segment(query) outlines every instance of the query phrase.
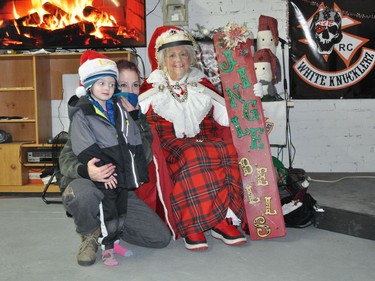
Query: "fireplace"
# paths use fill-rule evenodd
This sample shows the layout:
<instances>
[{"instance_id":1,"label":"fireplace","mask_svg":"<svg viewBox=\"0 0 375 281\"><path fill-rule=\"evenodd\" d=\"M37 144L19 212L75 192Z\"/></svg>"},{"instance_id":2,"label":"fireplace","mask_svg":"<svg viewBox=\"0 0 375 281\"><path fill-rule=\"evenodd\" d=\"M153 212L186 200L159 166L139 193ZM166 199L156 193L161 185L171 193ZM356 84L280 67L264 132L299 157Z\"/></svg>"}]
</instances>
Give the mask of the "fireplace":
<instances>
[{"instance_id":1,"label":"fireplace","mask_svg":"<svg viewBox=\"0 0 375 281\"><path fill-rule=\"evenodd\" d=\"M2 0L0 4L0 49L13 50L60 49L98 49L136 47L146 47L145 4L145 0Z\"/></svg>"}]
</instances>

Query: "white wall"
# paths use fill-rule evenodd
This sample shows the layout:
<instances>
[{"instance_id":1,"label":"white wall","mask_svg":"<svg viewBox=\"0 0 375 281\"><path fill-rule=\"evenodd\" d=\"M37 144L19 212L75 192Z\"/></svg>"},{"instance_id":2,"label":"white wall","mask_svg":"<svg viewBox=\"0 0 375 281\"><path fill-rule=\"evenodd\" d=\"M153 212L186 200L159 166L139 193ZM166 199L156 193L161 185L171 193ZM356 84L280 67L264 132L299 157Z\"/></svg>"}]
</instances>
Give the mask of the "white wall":
<instances>
[{"instance_id":1,"label":"white wall","mask_svg":"<svg viewBox=\"0 0 375 281\"><path fill-rule=\"evenodd\" d=\"M292 135L292 141L296 148L295 167L300 167L311 172L374 172L375 166L375 126L372 120L375 118L375 101L372 99L355 99L351 100L295 100L295 108L290 111L290 120Z\"/></svg>"},{"instance_id":2,"label":"white wall","mask_svg":"<svg viewBox=\"0 0 375 281\"><path fill-rule=\"evenodd\" d=\"M374 115L375 101L371 99L361 100L355 100L295 100L295 107L290 110L291 141L296 150L293 167L302 168L309 172L375 172L375 126L372 122ZM196 23L209 29L213 29L224 26L231 20L241 24L246 22L248 27L256 37L259 15L272 16L278 20L279 37L287 39L288 18L287 14L288 8L286 0L189 0L189 29L196 29ZM163 24L161 2L147 18L147 36L149 40L155 28ZM138 53L146 64L146 76L150 71L146 48L137 48ZM158 2L158 0L146 0L146 13L150 12ZM285 165L289 165L287 152L284 148L284 156L282 160ZM282 53L280 45L276 53L282 64ZM283 91L283 86L281 82L276 87L280 95ZM288 63L288 50L286 50L285 59Z\"/></svg>"}]
</instances>

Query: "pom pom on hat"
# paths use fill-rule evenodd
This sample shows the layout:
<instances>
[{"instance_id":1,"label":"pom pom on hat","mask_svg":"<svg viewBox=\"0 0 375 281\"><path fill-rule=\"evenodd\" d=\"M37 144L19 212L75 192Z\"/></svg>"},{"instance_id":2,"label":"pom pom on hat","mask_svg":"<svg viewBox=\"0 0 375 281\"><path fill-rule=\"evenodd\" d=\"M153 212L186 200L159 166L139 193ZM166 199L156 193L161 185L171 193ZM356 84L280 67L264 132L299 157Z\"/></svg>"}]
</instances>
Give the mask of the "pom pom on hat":
<instances>
[{"instance_id":1,"label":"pom pom on hat","mask_svg":"<svg viewBox=\"0 0 375 281\"><path fill-rule=\"evenodd\" d=\"M81 83L80 86L76 88L75 93L77 97L81 97L85 95L86 94L86 90Z\"/></svg>"},{"instance_id":2,"label":"pom pom on hat","mask_svg":"<svg viewBox=\"0 0 375 281\"><path fill-rule=\"evenodd\" d=\"M275 47L276 46L277 46L279 42L278 31L278 23L276 19L275 18L263 15L262 14L259 18L258 32L261 31L265 31L269 30L271 33L274 40Z\"/></svg>"},{"instance_id":3,"label":"pom pom on hat","mask_svg":"<svg viewBox=\"0 0 375 281\"><path fill-rule=\"evenodd\" d=\"M116 63L104 55L92 50L87 50L81 55L80 62L80 66L78 70L80 79L80 86L76 90L76 96L80 97L85 95L88 89L90 89L95 82L102 77L109 76L113 77L117 82L118 78L118 69Z\"/></svg>"},{"instance_id":4,"label":"pom pom on hat","mask_svg":"<svg viewBox=\"0 0 375 281\"><path fill-rule=\"evenodd\" d=\"M156 29L153 34L150 40L148 50L148 54L151 65L152 70L158 69L158 62L157 55L159 51L166 48L175 46L188 45L196 47L196 43L192 36L188 32L181 28L176 26L161 26Z\"/></svg>"}]
</instances>

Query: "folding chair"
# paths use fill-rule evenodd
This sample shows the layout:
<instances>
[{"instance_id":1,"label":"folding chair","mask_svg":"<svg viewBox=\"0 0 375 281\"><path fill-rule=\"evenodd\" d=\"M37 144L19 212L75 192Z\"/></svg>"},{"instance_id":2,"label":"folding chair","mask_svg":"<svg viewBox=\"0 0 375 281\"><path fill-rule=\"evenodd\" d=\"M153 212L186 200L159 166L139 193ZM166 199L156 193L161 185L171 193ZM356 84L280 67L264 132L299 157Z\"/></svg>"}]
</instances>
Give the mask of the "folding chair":
<instances>
[{"instance_id":1,"label":"folding chair","mask_svg":"<svg viewBox=\"0 0 375 281\"><path fill-rule=\"evenodd\" d=\"M63 202L60 200L48 200L46 196L47 196L47 192L51 184L55 184L59 185L61 177L60 169L59 164L59 159L60 153L62 149L67 141L68 137L68 133L64 131L61 131L60 133L56 135L52 141L52 159L53 167L51 171L50 172L49 171L50 177L48 181L45 185L45 187L42 193L42 200L47 204L60 204Z\"/></svg>"}]
</instances>

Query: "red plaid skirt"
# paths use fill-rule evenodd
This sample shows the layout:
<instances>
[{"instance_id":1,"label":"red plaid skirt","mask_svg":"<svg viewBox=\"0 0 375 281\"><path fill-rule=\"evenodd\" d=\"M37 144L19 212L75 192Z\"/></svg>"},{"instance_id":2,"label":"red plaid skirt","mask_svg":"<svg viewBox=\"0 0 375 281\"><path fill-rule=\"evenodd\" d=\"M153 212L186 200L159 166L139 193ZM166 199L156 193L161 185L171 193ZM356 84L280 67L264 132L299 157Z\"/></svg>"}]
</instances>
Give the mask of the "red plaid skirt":
<instances>
[{"instance_id":1,"label":"red plaid skirt","mask_svg":"<svg viewBox=\"0 0 375 281\"><path fill-rule=\"evenodd\" d=\"M178 232L183 237L190 234L207 231L224 219L229 207L239 219L243 219L244 212L242 183L238 163L237 153L231 141L224 141L216 135L216 124L212 117L212 112L209 113L200 125L201 131L195 138L176 138L174 133L173 124L156 114L153 110L149 110L148 118L157 131L174 186L172 190L171 199L172 208Z\"/></svg>"}]
</instances>

